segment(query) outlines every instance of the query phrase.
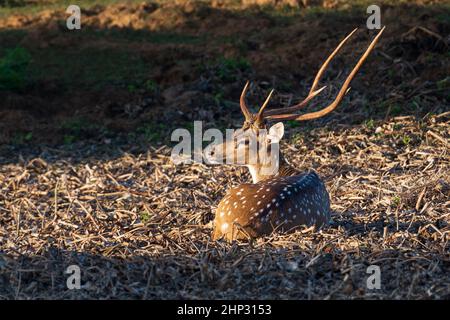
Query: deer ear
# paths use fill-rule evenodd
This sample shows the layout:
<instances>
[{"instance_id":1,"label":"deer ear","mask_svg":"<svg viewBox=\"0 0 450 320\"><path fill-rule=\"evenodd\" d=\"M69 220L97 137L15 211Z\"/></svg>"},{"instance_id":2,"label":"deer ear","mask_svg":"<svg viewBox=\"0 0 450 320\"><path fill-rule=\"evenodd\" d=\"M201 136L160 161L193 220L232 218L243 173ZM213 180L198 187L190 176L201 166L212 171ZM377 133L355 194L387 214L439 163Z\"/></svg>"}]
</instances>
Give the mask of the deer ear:
<instances>
[{"instance_id":1,"label":"deer ear","mask_svg":"<svg viewBox=\"0 0 450 320\"><path fill-rule=\"evenodd\" d=\"M284 124L281 122L279 122L270 127L268 134L268 139L269 137L272 141L273 142L279 142L283 136L284 134Z\"/></svg>"}]
</instances>

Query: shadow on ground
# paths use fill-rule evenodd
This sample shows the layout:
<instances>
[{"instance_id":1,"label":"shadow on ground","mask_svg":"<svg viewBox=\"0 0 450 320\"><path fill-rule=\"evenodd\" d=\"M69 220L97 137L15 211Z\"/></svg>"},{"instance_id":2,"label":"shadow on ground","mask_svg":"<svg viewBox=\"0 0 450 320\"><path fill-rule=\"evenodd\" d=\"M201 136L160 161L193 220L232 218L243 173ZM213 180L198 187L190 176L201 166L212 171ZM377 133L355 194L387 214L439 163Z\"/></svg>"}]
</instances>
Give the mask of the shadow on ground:
<instances>
[{"instance_id":1,"label":"shadow on ground","mask_svg":"<svg viewBox=\"0 0 450 320\"><path fill-rule=\"evenodd\" d=\"M244 83L248 79L253 81L249 97L251 104L258 106L273 86L277 91L271 106L281 105L292 99L299 99L306 93L321 62L344 36L356 26L362 29L330 67L322 82L330 87L321 100L323 105L331 100L347 74L374 34L365 28L366 17L364 4L324 9L319 6L290 10L261 7L217 6L188 1L177 4L146 2L140 4L96 6L84 10L82 30L67 31L64 10L49 10L34 14L18 14L3 18L0 25L1 52L4 77L0 79L2 101L0 112L2 118L0 142L26 148L37 144L70 145L78 141L93 140L100 143L119 134L131 139L138 137L153 145L168 143L171 131L179 126L190 128L194 120L204 120L207 126L223 128L239 124L241 117L237 101ZM441 36L449 33L449 23L445 5L385 4L383 8L383 23L388 27L379 45L352 84L352 90L338 111L325 119L307 124L305 130L323 125L333 128L333 123L356 125L373 120L378 121L394 116L438 114L446 111L448 103L448 40ZM25 67L16 66L9 60L22 61ZM14 47L25 52L10 53Z\"/></svg>"},{"instance_id":2,"label":"shadow on ground","mask_svg":"<svg viewBox=\"0 0 450 320\"><path fill-rule=\"evenodd\" d=\"M324 252L311 259L299 250L288 250L263 246L256 248L233 246L230 250L220 244L206 250L200 242L182 247L187 251L155 256L137 256L123 259L119 257L111 258L90 253L61 250L53 246L38 255L0 256L0 296L4 299L230 299L282 299L391 298L435 298L448 299L448 262L441 261L438 257L418 258L412 250L388 250L370 253L366 259L363 255L355 258L354 253L326 248ZM368 265L379 265L381 272L381 289L371 289L367 287L367 279L373 273L367 272ZM78 291L68 289L67 282L74 284L68 266L79 266L81 273L81 287ZM345 261L338 266L337 261ZM441 280L434 283L433 278ZM105 245L101 250L108 250Z\"/></svg>"}]
</instances>

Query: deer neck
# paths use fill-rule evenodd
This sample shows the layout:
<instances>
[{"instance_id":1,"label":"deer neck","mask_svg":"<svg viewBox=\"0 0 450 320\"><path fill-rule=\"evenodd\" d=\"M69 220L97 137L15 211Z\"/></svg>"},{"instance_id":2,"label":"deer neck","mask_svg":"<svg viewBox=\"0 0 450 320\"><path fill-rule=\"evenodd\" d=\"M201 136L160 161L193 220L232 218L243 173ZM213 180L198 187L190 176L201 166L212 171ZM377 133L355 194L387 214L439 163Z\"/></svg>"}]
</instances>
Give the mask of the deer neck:
<instances>
[{"instance_id":1,"label":"deer neck","mask_svg":"<svg viewBox=\"0 0 450 320\"><path fill-rule=\"evenodd\" d=\"M269 179L278 176L289 176L294 175L299 172L293 168L285 159L281 154L279 160L279 165L271 167L264 167L260 165L247 165L248 168L252 177L253 183L257 183L263 180Z\"/></svg>"}]
</instances>

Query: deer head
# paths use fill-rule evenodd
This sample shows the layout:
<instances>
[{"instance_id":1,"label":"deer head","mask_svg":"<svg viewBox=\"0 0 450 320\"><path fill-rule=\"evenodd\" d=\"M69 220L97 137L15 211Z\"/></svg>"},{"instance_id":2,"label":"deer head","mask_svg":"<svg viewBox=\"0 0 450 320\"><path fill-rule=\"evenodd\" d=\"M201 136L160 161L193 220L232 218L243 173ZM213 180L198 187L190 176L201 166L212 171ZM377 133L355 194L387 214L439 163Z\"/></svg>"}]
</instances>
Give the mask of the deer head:
<instances>
[{"instance_id":1,"label":"deer head","mask_svg":"<svg viewBox=\"0 0 450 320\"><path fill-rule=\"evenodd\" d=\"M232 136L227 138L226 142L217 145L212 144L205 149L205 156L208 162L212 164L224 164L224 163L243 166L247 166L251 172L253 179L255 183L265 176L271 176L277 173L279 162L279 142L282 138L284 134L284 126L282 122L277 123L268 128L263 118L260 123L257 119L261 115L255 114L248 114L255 121L250 121L246 120L242 127L233 132ZM260 110L263 110L269 101L271 93L263 105ZM243 97L249 84L247 81L242 97ZM260 127L255 125L261 123Z\"/></svg>"},{"instance_id":2,"label":"deer head","mask_svg":"<svg viewBox=\"0 0 450 320\"><path fill-rule=\"evenodd\" d=\"M284 127L282 122L275 123L272 127L267 124L271 121L280 121L291 120L302 121L316 119L325 116L336 108L350 89L350 83L374 47L385 28L383 28L375 37L347 77L333 102L318 111L301 114L295 113L300 109L304 108L310 101L321 93L326 87L318 88L319 81L331 61L347 41L357 30L356 28L342 40L321 66L315 77L307 97L297 104L288 107L265 110L273 93L273 89L269 94L257 113L251 113L247 105L245 97L249 86L249 81L245 85L240 98L240 106L245 119L241 128L234 132L233 136L224 143L216 145L211 145L205 151L205 157L209 163L228 163L247 166L251 172L254 183L271 176L276 175L279 161L278 152L278 144L284 133Z\"/></svg>"}]
</instances>

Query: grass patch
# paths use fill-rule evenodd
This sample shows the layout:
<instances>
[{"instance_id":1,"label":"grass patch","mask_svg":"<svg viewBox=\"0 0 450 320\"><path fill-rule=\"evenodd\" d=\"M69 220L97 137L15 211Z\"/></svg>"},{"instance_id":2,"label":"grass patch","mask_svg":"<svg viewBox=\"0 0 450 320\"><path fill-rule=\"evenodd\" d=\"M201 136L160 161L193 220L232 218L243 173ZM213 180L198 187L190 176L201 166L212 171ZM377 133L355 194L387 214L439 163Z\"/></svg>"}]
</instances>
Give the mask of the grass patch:
<instances>
[{"instance_id":1,"label":"grass patch","mask_svg":"<svg viewBox=\"0 0 450 320\"><path fill-rule=\"evenodd\" d=\"M16 133L11 141L13 145L23 145L27 143L31 142L31 141L33 137L33 133L31 132L18 132L20 133Z\"/></svg>"},{"instance_id":2,"label":"grass patch","mask_svg":"<svg viewBox=\"0 0 450 320\"><path fill-rule=\"evenodd\" d=\"M368 119L370 120L366 120L364 124L367 129L372 130L373 130L375 126L374 124L374 120L372 119Z\"/></svg>"},{"instance_id":3,"label":"grass patch","mask_svg":"<svg viewBox=\"0 0 450 320\"><path fill-rule=\"evenodd\" d=\"M150 220L150 214L146 211L142 211L139 216L142 223L146 223L147 222Z\"/></svg>"},{"instance_id":4,"label":"grass patch","mask_svg":"<svg viewBox=\"0 0 450 320\"><path fill-rule=\"evenodd\" d=\"M402 143L406 146L408 146L409 145L411 141L411 137L407 135L404 135L402 138Z\"/></svg>"},{"instance_id":5,"label":"grass patch","mask_svg":"<svg viewBox=\"0 0 450 320\"><path fill-rule=\"evenodd\" d=\"M34 81L41 81L43 78L56 80L59 85L63 87L68 87L72 86L80 88L100 89L108 85L123 85L138 82L144 82L152 66L150 62L145 62L142 57L135 53L124 49L116 50L91 48L75 49L70 50L58 48L48 48L46 51L35 51L33 62L30 66L30 78Z\"/></svg>"},{"instance_id":6,"label":"grass patch","mask_svg":"<svg viewBox=\"0 0 450 320\"><path fill-rule=\"evenodd\" d=\"M152 123L147 123L139 127L136 131L137 135L141 135L144 139L146 141L150 143L159 143L166 142L169 137L170 139L170 135L165 134L167 131L167 126L161 123L151 122Z\"/></svg>"},{"instance_id":7,"label":"grass patch","mask_svg":"<svg viewBox=\"0 0 450 320\"><path fill-rule=\"evenodd\" d=\"M31 57L27 50L21 47L16 48L7 50L5 55L0 59L0 89L13 90L19 90L24 88L26 84L27 69L30 63Z\"/></svg>"},{"instance_id":8,"label":"grass patch","mask_svg":"<svg viewBox=\"0 0 450 320\"><path fill-rule=\"evenodd\" d=\"M251 65L249 61L243 57L233 58L227 58L221 57L216 65L216 75L223 81L228 82L237 80L237 72L244 72L251 69Z\"/></svg>"},{"instance_id":9,"label":"grass patch","mask_svg":"<svg viewBox=\"0 0 450 320\"><path fill-rule=\"evenodd\" d=\"M286 125L290 128L294 128L302 126L300 125L302 124L298 121L292 120L288 120L287 122L286 120Z\"/></svg>"},{"instance_id":10,"label":"grass patch","mask_svg":"<svg viewBox=\"0 0 450 320\"><path fill-rule=\"evenodd\" d=\"M82 117L75 117L77 118L72 118L65 121L61 124L60 129L64 133L63 140L64 144L69 145L75 142L84 138L89 138L95 136L99 134L102 128L98 125L94 123L90 122Z\"/></svg>"}]
</instances>

